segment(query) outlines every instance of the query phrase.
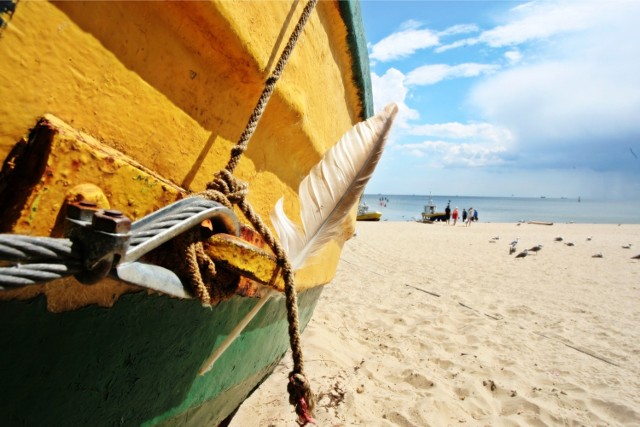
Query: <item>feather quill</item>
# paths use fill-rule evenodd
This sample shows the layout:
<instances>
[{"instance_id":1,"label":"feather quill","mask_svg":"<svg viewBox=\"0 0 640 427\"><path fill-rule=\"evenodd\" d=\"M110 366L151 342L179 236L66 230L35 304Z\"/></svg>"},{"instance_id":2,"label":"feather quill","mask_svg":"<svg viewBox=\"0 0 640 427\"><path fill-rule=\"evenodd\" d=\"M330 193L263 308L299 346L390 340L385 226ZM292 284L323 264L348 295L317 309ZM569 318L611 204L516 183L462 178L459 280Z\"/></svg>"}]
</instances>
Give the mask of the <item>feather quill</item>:
<instances>
[{"instance_id":1,"label":"feather quill","mask_svg":"<svg viewBox=\"0 0 640 427\"><path fill-rule=\"evenodd\" d=\"M282 197L277 203L270 217L281 243L289 258L294 270L300 269L306 260L319 251L325 244L339 235L340 227L354 205L359 199L380 158L393 121L398 111L397 104L390 104L379 114L363 122L357 124L344 134L337 144L327 151L321 161L312 168L308 176L304 178L299 187L299 194L301 211L302 229L290 220L284 212Z\"/></svg>"}]
</instances>

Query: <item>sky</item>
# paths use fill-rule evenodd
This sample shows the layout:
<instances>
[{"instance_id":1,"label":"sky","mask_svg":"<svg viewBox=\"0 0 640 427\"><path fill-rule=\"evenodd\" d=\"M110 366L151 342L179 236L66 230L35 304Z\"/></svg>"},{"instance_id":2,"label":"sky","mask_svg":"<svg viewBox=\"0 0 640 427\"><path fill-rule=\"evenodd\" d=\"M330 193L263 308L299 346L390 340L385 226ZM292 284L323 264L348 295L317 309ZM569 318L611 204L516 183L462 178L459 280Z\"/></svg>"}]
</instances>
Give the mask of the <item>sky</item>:
<instances>
[{"instance_id":1,"label":"sky","mask_svg":"<svg viewBox=\"0 0 640 427\"><path fill-rule=\"evenodd\" d=\"M375 111L380 111L390 102L398 103L400 109L380 163L365 190L367 194L392 194L593 198L598 199L640 199L640 0L472 1L406 1L362 0L361 7L368 46Z\"/></svg>"}]
</instances>

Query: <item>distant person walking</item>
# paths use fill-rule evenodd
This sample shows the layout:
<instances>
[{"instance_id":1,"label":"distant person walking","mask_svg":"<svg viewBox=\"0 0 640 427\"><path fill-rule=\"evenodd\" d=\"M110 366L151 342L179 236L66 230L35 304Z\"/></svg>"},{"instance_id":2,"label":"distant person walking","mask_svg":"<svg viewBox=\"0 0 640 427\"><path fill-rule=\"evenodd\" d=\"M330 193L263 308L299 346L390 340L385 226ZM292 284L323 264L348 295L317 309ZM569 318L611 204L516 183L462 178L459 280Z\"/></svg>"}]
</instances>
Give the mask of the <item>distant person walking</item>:
<instances>
[{"instance_id":1,"label":"distant person walking","mask_svg":"<svg viewBox=\"0 0 640 427\"><path fill-rule=\"evenodd\" d=\"M459 214L458 208L456 207L455 207L452 214L453 224L454 227L456 225Z\"/></svg>"},{"instance_id":2,"label":"distant person walking","mask_svg":"<svg viewBox=\"0 0 640 427\"><path fill-rule=\"evenodd\" d=\"M473 214L473 221L478 222L478 210L476 209L474 209Z\"/></svg>"},{"instance_id":3,"label":"distant person walking","mask_svg":"<svg viewBox=\"0 0 640 427\"><path fill-rule=\"evenodd\" d=\"M465 223L466 223L468 214L467 213L466 209L463 209L462 216L462 222Z\"/></svg>"},{"instance_id":4,"label":"distant person walking","mask_svg":"<svg viewBox=\"0 0 640 427\"><path fill-rule=\"evenodd\" d=\"M450 222L451 212L450 204L450 201L449 201L445 209L445 218L447 226Z\"/></svg>"},{"instance_id":5,"label":"distant person walking","mask_svg":"<svg viewBox=\"0 0 640 427\"><path fill-rule=\"evenodd\" d=\"M474 211L472 207L470 207L468 213L466 224L466 226L470 226L471 222L472 222L473 218Z\"/></svg>"}]
</instances>

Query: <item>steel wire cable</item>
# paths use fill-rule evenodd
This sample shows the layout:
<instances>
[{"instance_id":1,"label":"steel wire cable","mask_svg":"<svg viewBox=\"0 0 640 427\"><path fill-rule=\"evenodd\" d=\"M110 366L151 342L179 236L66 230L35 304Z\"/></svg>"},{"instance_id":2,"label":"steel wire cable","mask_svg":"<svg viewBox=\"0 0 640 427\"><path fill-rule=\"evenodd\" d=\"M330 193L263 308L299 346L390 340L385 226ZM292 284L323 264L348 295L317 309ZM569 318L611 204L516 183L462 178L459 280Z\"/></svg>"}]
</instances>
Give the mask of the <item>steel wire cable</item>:
<instances>
[{"instance_id":1,"label":"steel wire cable","mask_svg":"<svg viewBox=\"0 0 640 427\"><path fill-rule=\"evenodd\" d=\"M81 263L78 260L64 263L46 263L20 264L13 266L0 268L0 289L5 286L10 288L26 286L57 279L69 276L78 273L82 271Z\"/></svg>"},{"instance_id":2,"label":"steel wire cable","mask_svg":"<svg viewBox=\"0 0 640 427\"><path fill-rule=\"evenodd\" d=\"M0 287L21 287L77 274L83 270L81 256L73 248L73 243L70 239L12 234L0 234ZM153 213L133 223L127 256L130 261L152 249L153 245L140 251L140 246L153 240L165 239L175 237L176 229L181 232L198 224L206 217L213 215L221 205L205 199L191 198L180 201Z\"/></svg>"},{"instance_id":3,"label":"steel wire cable","mask_svg":"<svg viewBox=\"0 0 640 427\"><path fill-rule=\"evenodd\" d=\"M20 262L28 262L50 260L59 260L64 261L78 258L72 254L72 244L71 240L63 238L56 238L36 236L29 236L13 234L0 234L0 259L5 261Z\"/></svg>"}]
</instances>

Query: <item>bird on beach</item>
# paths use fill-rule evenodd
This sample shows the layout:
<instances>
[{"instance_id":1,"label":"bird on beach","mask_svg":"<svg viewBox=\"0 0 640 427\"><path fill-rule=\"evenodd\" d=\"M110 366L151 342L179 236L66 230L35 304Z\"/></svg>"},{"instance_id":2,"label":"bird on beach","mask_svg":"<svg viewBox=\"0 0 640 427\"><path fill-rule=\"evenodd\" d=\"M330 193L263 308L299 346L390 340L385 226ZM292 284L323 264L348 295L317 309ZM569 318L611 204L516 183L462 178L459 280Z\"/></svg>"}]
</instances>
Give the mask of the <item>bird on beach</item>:
<instances>
[{"instance_id":1,"label":"bird on beach","mask_svg":"<svg viewBox=\"0 0 640 427\"><path fill-rule=\"evenodd\" d=\"M600 252L595 254L591 257L594 258L603 258L603 254Z\"/></svg>"},{"instance_id":2,"label":"bird on beach","mask_svg":"<svg viewBox=\"0 0 640 427\"><path fill-rule=\"evenodd\" d=\"M538 245L531 247L533 248L528 249L529 252L532 252L536 254L537 256L537 252L541 250L543 246L542 244L538 244Z\"/></svg>"},{"instance_id":3,"label":"bird on beach","mask_svg":"<svg viewBox=\"0 0 640 427\"><path fill-rule=\"evenodd\" d=\"M510 243L509 255L515 253L517 244L519 239L517 237L515 240Z\"/></svg>"},{"instance_id":4,"label":"bird on beach","mask_svg":"<svg viewBox=\"0 0 640 427\"><path fill-rule=\"evenodd\" d=\"M632 243L628 243L630 244L624 245L621 247L624 249L630 249L632 247Z\"/></svg>"},{"instance_id":5,"label":"bird on beach","mask_svg":"<svg viewBox=\"0 0 640 427\"><path fill-rule=\"evenodd\" d=\"M634 256L630 259L636 259L640 260L640 254Z\"/></svg>"},{"instance_id":6,"label":"bird on beach","mask_svg":"<svg viewBox=\"0 0 640 427\"><path fill-rule=\"evenodd\" d=\"M560 242L564 240L563 239L562 237L557 237L553 240Z\"/></svg>"},{"instance_id":7,"label":"bird on beach","mask_svg":"<svg viewBox=\"0 0 640 427\"><path fill-rule=\"evenodd\" d=\"M566 242L565 245L570 246L575 246L575 243L573 242Z\"/></svg>"},{"instance_id":8,"label":"bird on beach","mask_svg":"<svg viewBox=\"0 0 640 427\"><path fill-rule=\"evenodd\" d=\"M527 256L528 255L528 251L529 250L525 249L523 251L518 254L517 254L515 258L523 258Z\"/></svg>"}]
</instances>

